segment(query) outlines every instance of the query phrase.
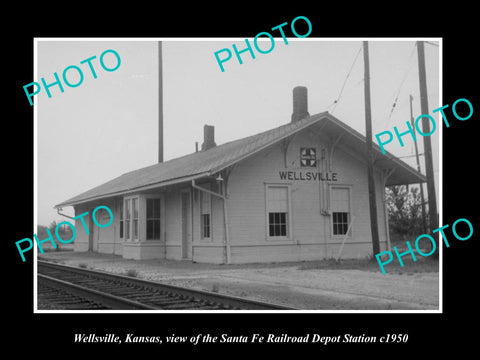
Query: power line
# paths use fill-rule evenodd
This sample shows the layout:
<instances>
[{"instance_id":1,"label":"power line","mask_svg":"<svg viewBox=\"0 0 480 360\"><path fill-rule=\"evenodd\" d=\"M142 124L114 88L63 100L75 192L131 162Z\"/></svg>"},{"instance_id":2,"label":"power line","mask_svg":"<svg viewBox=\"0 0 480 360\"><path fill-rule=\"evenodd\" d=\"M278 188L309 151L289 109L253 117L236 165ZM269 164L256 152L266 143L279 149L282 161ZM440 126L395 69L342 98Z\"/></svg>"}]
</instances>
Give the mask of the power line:
<instances>
[{"instance_id":1,"label":"power line","mask_svg":"<svg viewBox=\"0 0 480 360\"><path fill-rule=\"evenodd\" d=\"M341 97L348 79L352 71L358 57L362 49L362 47L361 45L358 51L355 56L354 60L351 66L343 83L342 87L338 96L331 106L333 105L334 106L331 113L333 114L333 112L335 109Z\"/></svg>"},{"instance_id":2,"label":"power line","mask_svg":"<svg viewBox=\"0 0 480 360\"><path fill-rule=\"evenodd\" d=\"M385 125L385 129L387 127L391 119L391 117L396 107L401 90L412 68L414 63L412 60L413 56L415 52L416 46L416 41L413 46L413 48L409 58L410 64L407 69L401 81L397 91L395 97L394 101Z\"/></svg>"},{"instance_id":3,"label":"power line","mask_svg":"<svg viewBox=\"0 0 480 360\"><path fill-rule=\"evenodd\" d=\"M396 158L402 159L403 158L407 158L416 157L416 154L412 155L400 156ZM424 154L422 153L420 154L417 155L419 156L423 156Z\"/></svg>"}]
</instances>

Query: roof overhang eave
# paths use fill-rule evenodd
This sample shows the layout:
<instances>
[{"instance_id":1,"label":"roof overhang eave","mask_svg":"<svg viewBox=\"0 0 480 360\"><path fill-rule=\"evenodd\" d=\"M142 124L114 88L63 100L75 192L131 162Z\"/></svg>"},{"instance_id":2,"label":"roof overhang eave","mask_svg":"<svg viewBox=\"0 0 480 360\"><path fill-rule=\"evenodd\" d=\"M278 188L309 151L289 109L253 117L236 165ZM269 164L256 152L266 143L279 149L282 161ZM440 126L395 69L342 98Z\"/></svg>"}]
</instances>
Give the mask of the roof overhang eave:
<instances>
[{"instance_id":1,"label":"roof overhang eave","mask_svg":"<svg viewBox=\"0 0 480 360\"><path fill-rule=\"evenodd\" d=\"M211 172L203 172L201 173L184 177L173 179L166 181L147 185L129 189L110 193L100 195L86 198L75 201L66 201L62 203L55 205L53 209L58 209L67 206L75 206L80 204L85 203L96 201L103 199L130 194L151 189L160 188L165 187L171 185L179 184L183 182L187 182L208 176L211 176Z\"/></svg>"},{"instance_id":2,"label":"roof overhang eave","mask_svg":"<svg viewBox=\"0 0 480 360\"><path fill-rule=\"evenodd\" d=\"M400 185L415 184L426 182L426 176L421 173L390 153L387 152L383 161L381 162L385 163L386 162L392 164L392 166L387 166L383 165L378 167L385 168L390 168L396 169L400 168L404 175L400 176L403 178L409 178L402 181L392 181L390 184L387 180L386 186L396 185ZM396 171L394 171L391 178L392 180L396 178Z\"/></svg>"}]
</instances>

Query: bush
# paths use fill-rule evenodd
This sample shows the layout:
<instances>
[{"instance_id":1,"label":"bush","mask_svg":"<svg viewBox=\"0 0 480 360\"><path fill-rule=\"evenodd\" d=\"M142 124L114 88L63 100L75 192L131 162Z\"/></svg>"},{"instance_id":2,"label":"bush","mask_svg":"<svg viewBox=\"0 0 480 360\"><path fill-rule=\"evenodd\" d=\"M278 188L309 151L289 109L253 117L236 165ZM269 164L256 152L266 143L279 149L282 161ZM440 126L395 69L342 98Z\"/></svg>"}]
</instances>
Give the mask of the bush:
<instances>
[{"instance_id":1,"label":"bush","mask_svg":"<svg viewBox=\"0 0 480 360\"><path fill-rule=\"evenodd\" d=\"M386 201L389 220L389 224L392 241L405 241L421 234L425 233L424 222L427 223L428 219L423 219L422 212L422 201L420 193L420 188L416 187L407 188L404 184L400 186L393 186L386 189Z\"/></svg>"},{"instance_id":2,"label":"bush","mask_svg":"<svg viewBox=\"0 0 480 360\"><path fill-rule=\"evenodd\" d=\"M127 276L134 277L138 277L139 274L137 270L135 269L128 269L127 271L126 269L125 275Z\"/></svg>"}]
</instances>

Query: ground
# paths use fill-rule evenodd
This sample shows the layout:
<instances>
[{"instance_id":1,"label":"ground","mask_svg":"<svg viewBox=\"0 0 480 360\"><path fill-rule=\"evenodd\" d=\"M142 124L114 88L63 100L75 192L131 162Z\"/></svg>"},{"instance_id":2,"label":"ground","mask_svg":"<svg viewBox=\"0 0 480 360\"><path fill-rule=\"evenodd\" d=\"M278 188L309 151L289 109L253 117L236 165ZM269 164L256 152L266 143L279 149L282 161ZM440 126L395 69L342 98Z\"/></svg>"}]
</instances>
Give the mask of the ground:
<instances>
[{"instance_id":1,"label":"ground","mask_svg":"<svg viewBox=\"0 0 480 360\"><path fill-rule=\"evenodd\" d=\"M121 257L96 253L63 251L45 253L38 258L70 265L78 266L126 275L132 275L144 279L216 292L308 310L439 310L439 281L438 262L432 264L406 263L404 268L386 268L386 275L381 273L375 261L345 261L338 265L333 261L232 265L217 265L193 263L189 261L149 260L128 260ZM431 260L421 259L426 262Z\"/></svg>"}]
</instances>

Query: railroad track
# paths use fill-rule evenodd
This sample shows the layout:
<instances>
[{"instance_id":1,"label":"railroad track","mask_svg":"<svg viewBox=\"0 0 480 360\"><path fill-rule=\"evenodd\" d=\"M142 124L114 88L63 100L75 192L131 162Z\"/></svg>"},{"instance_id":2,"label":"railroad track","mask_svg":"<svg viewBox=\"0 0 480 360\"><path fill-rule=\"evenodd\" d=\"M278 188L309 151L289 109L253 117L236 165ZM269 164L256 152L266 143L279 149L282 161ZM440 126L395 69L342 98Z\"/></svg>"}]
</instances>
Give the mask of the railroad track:
<instances>
[{"instance_id":1,"label":"railroad track","mask_svg":"<svg viewBox=\"0 0 480 360\"><path fill-rule=\"evenodd\" d=\"M226 295L155 282L98 271L57 264L38 260L37 265L39 296L42 289L49 288L51 292L55 290L61 293L54 296L52 302L59 299L68 305L68 309L75 309L75 302L77 301L79 309L99 309L103 308L118 310L130 309L141 310L296 310L289 307Z\"/></svg>"},{"instance_id":2,"label":"railroad track","mask_svg":"<svg viewBox=\"0 0 480 360\"><path fill-rule=\"evenodd\" d=\"M38 301L45 307L41 309L68 310L93 310L112 309L117 307L124 308L123 303L117 304L110 302L107 304L106 298L95 296L95 293L73 284L46 276L38 274Z\"/></svg>"}]
</instances>

